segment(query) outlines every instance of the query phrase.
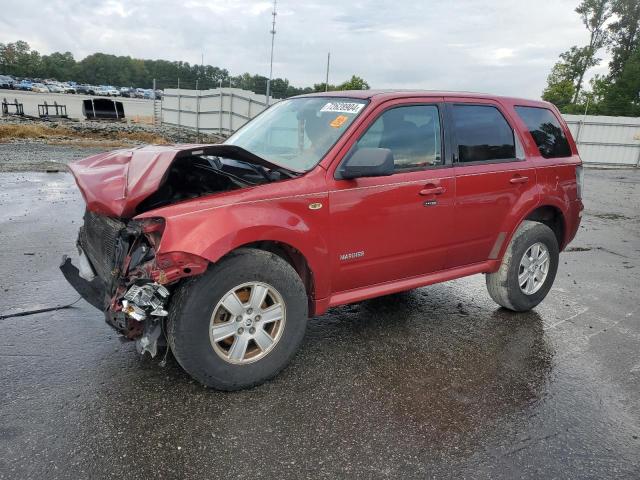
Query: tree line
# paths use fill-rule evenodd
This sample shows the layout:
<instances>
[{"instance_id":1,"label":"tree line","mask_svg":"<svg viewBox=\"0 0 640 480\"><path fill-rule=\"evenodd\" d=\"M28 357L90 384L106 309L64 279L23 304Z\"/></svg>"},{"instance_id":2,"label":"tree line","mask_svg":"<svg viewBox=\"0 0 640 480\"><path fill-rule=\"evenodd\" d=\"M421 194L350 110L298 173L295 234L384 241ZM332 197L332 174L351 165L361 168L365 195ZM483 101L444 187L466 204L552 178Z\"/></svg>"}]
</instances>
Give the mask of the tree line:
<instances>
[{"instance_id":1,"label":"tree line","mask_svg":"<svg viewBox=\"0 0 640 480\"><path fill-rule=\"evenodd\" d=\"M576 9L588 33L588 42L580 46L573 46L562 54L550 73L542 98L553 103L564 113L583 113L619 116L640 116L640 0L583 0ZM602 60L597 56L607 50L612 57L608 65L608 73L604 75L596 75L585 85L585 76L588 70L600 64Z\"/></svg>"},{"instance_id":2,"label":"tree line","mask_svg":"<svg viewBox=\"0 0 640 480\"><path fill-rule=\"evenodd\" d=\"M209 65L191 64L187 62L177 61L139 59L126 56L119 56L101 53L94 53L77 62L71 52L55 52L49 55L42 55L37 51L32 49L27 42L19 40L12 43L0 44L0 73L22 78L54 79L60 81L75 81L82 84L152 88L154 79L158 89L170 88L201 89L216 88L220 86L241 88L260 94L266 94L267 77L248 73L232 76L227 69ZM271 81L272 97L285 98L296 95L325 90L325 83L315 84L311 87L298 87L291 85L288 79L276 78ZM354 74L350 79L340 84L328 86L328 90L369 89L369 83Z\"/></svg>"}]
</instances>

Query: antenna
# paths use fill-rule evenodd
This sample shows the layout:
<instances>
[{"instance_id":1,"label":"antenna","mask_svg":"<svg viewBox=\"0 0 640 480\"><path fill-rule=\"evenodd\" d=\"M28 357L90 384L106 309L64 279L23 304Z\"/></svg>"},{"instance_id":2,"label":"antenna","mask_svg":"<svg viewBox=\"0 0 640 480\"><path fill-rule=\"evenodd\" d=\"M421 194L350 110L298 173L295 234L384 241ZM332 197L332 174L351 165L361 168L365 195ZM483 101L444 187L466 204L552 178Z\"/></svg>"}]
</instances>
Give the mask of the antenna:
<instances>
[{"instance_id":1,"label":"antenna","mask_svg":"<svg viewBox=\"0 0 640 480\"><path fill-rule=\"evenodd\" d=\"M275 27L276 23L276 19L277 11L276 13L277 0L274 0L273 4L272 19L272 28L270 32L271 36L272 36L271 41L270 66L269 76L268 78L266 92L266 101L267 107L270 103L271 87L272 74L273 68L273 61L274 43L276 31Z\"/></svg>"}]
</instances>

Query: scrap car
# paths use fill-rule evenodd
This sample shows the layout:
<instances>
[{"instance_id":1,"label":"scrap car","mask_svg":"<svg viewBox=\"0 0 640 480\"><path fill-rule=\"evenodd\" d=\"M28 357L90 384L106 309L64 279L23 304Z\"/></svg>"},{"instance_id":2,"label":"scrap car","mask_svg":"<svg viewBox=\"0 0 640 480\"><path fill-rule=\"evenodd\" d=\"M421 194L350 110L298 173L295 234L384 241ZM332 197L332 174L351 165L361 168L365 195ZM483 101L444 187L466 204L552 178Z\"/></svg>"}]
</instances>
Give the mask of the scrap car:
<instances>
[{"instance_id":1,"label":"scrap car","mask_svg":"<svg viewBox=\"0 0 640 480\"><path fill-rule=\"evenodd\" d=\"M69 165L87 205L77 242L77 259L64 258L61 268L66 278L124 339L135 341L139 352L152 354L169 347L182 368L205 386L228 390L250 387L273 377L290 362L304 335L307 320L333 307L475 274L485 274L488 293L499 306L521 313L537 306L549 292L559 266L559 254L576 235L582 212L582 166L574 140L555 106L545 102L467 93L408 91L349 91L305 95L280 101L243 126L222 144L151 146L100 153Z\"/></svg>"}]
</instances>

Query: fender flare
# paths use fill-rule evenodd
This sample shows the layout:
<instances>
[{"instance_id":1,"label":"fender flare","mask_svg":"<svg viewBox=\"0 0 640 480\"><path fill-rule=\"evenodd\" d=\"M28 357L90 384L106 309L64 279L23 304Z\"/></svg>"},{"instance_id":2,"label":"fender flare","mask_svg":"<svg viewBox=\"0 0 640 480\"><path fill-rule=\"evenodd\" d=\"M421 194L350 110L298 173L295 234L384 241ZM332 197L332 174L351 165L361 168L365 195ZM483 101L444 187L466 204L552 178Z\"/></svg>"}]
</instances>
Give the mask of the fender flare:
<instances>
[{"instance_id":1,"label":"fender flare","mask_svg":"<svg viewBox=\"0 0 640 480\"><path fill-rule=\"evenodd\" d=\"M563 228L563 239L562 244L558 246L561 250L566 240L566 234L568 226L567 221L567 208L559 202L554 201L554 199L547 199L547 201L539 203L532 208L526 210L524 214L518 217L518 220L507 231L509 232L499 250L496 260L501 263L506 250L519 226L534 212L540 208L549 207L556 209L560 212L562 218Z\"/></svg>"}]
</instances>

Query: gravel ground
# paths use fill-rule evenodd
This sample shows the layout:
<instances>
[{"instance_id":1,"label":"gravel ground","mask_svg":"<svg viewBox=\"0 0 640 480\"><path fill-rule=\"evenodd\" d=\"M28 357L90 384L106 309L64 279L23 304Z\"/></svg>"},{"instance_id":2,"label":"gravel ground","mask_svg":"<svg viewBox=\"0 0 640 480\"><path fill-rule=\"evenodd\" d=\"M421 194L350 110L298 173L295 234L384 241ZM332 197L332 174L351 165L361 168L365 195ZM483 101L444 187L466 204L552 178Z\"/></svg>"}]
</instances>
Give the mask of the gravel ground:
<instances>
[{"instance_id":1,"label":"gravel ground","mask_svg":"<svg viewBox=\"0 0 640 480\"><path fill-rule=\"evenodd\" d=\"M93 148L68 146L66 145L49 145L43 142L25 141L26 142L4 144L0 143L0 172L41 171L50 171L65 170L65 165L72 161L102 152L109 149L97 147Z\"/></svg>"},{"instance_id":2,"label":"gravel ground","mask_svg":"<svg viewBox=\"0 0 640 480\"><path fill-rule=\"evenodd\" d=\"M96 309L81 301L71 309L0 320L0 479L107 479L319 478L592 479L640 479L640 310L640 170L586 170L585 215L578 236L561 258L558 276L548 298L532 312L516 314L498 308L487 295L482 274L336 309L309 322L306 338L292 364L273 381L248 391L229 393L206 390L190 379L170 357L163 368L157 360L139 356L131 343L121 343ZM68 173L0 173L0 315L71 302L78 297L56 268L61 254L72 253L84 202Z\"/></svg>"},{"instance_id":3,"label":"gravel ground","mask_svg":"<svg viewBox=\"0 0 640 480\"><path fill-rule=\"evenodd\" d=\"M223 138L216 135L197 135L194 131L165 125L159 126L121 122L89 122L55 121L51 122L24 118L0 117L0 125L34 125L71 130L76 135L72 136L61 134L45 138L13 139L0 144L0 172L39 171L64 170L63 164L98 153L128 146L142 145L146 142L125 139L123 135L147 134L163 138L168 143L219 143Z\"/></svg>"}]
</instances>

